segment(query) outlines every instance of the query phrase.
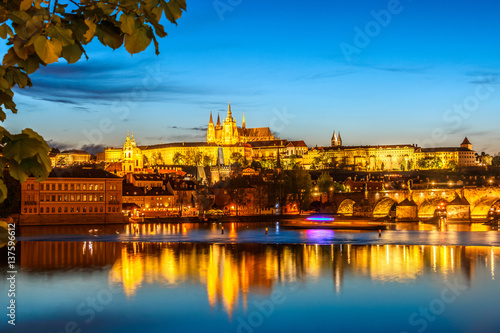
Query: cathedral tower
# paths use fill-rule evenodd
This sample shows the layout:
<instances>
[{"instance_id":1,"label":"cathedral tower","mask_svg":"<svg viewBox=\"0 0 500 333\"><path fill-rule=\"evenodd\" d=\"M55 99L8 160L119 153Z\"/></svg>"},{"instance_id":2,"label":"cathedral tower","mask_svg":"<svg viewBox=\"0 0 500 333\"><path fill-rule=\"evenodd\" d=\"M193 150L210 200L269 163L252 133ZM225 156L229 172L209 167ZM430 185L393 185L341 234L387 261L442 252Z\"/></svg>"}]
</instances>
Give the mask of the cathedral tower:
<instances>
[{"instance_id":1,"label":"cathedral tower","mask_svg":"<svg viewBox=\"0 0 500 333\"><path fill-rule=\"evenodd\" d=\"M215 127L212 116L212 112L210 112L210 118L208 127L207 132L207 143L215 143L216 141Z\"/></svg>"}]
</instances>

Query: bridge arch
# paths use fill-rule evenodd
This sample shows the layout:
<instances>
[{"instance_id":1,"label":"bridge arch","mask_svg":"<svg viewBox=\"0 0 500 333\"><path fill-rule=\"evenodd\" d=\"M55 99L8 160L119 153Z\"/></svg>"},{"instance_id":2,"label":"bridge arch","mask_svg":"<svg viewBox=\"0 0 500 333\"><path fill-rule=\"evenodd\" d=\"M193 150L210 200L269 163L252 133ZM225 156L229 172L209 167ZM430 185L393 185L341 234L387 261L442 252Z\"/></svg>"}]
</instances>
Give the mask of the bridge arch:
<instances>
[{"instance_id":1,"label":"bridge arch","mask_svg":"<svg viewBox=\"0 0 500 333\"><path fill-rule=\"evenodd\" d=\"M421 218L425 219L429 219L434 217L440 203L446 200L440 197L433 197L428 199L427 199L419 205L418 213L418 217Z\"/></svg>"},{"instance_id":2,"label":"bridge arch","mask_svg":"<svg viewBox=\"0 0 500 333\"><path fill-rule=\"evenodd\" d=\"M376 205L373 211L373 217L378 218L382 217L386 217L390 215L390 211L394 209L397 204L397 202L393 199L388 197L384 197L386 198L381 199Z\"/></svg>"},{"instance_id":3,"label":"bridge arch","mask_svg":"<svg viewBox=\"0 0 500 333\"><path fill-rule=\"evenodd\" d=\"M500 198L496 197L485 197L480 200L476 204L471 213L471 218L476 219L484 219L488 217L488 214L493 207L500 203Z\"/></svg>"},{"instance_id":4,"label":"bridge arch","mask_svg":"<svg viewBox=\"0 0 500 333\"><path fill-rule=\"evenodd\" d=\"M351 199L344 199L339 206L337 213L346 216L353 216L354 212L354 209L355 201Z\"/></svg>"}]
</instances>

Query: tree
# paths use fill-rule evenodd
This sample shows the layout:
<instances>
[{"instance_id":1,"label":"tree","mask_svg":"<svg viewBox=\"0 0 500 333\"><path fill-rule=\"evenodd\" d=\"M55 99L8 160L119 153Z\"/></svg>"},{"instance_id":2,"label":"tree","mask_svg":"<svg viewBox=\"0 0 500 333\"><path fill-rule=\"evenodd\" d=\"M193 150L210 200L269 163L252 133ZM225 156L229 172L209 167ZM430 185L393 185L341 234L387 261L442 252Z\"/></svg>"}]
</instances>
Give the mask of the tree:
<instances>
[{"instance_id":1,"label":"tree","mask_svg":"<svg viewBox=\"0 0 500 333\"><path fill-rule=\"evenodd\" d=\"M204 155L202 159L203 161L203 166L210 166L212 162L212 157L208 155Z\"/></svg>"},{"instance_id":2,"label":"tree","mask_svg":"<svg viewBox=\"0 0 500 333\"><path fill-rule=\"evenodd\" d=\"M299 210L299 214L301 214L303 209L307 211L311 196L312 183L310 174L306 170L298 169L287 172L285 183L285 198L288 203L297 203Z\"/></svg>"},{"instance_id":3,"label":"tree","mask_svg":"<svg viewBox=\"0 0 500 333\"><path fill-rule=\"evenodd\" d=\"M176 23L186 9L186 0L109 0L105 1L93 0L70 0L71 4L56 1L26 0L11 0L0 2L0 38L9 40L7 45L11 45L0 67L0 121L4 122L6 118L5 108L17 113L17 107L13 99L15 87L22 89L33 85L28 75L35 72L41 65L46 66L63 58L70 64L76 63L83 55L88 59L85 48L96 36L100 43L113 49L119 48L123 45L130 54L143 52L153 41L156 53L159 54L159 45L156 38L168 36L160 22L162 15L172 23ZM23 183L31 174L39 181L46 179L51 171L51 164L48 155L50 148L41 136L31 129L25 129L19 134L12 134L0 125L0 145L3 149L3 154L0 158L0 202L4 201L7 195L7 189L3 181L3 171L8 164L10 175Z\"/></svg>"},{"instance_id":4,"label":"tree","mask_svg":"<svg viewBox=\"0 0 500 333\"><path fill-rule=\"evenodd\" d=\"M333 185L333 181L329 174L327 172L323 172L318 178L316 183L318 187L320 193L328 193Z\"/></svg>"},{"instance_id":5,"label":"tree","mask_svg":"<svg viewBox=\"0 0 500 333\"><path fill-rule=\"evenodd\" d=\"M59 158L58 156L57 162L56 164L60 166L64 166L67 165L66 158L66 156L60 156Z\"/></svg>"},{"instance_id":6,"label":"tree","mask_svg":"<svg viewBox=\"0 0 500 333\"><path fill-rule=\"evenodd\" d=\"M193 160L195 166L197 166L201 165L203 156L201 152L197 151L194 155Z\"/></svg>"},{"instance_id":7,"label":"tree","mask_svg":"<svg viewBox=\"0 0 500 333\"><path fill-rule=\"evenodd\" d=\"M247 192L250 187L248 182L246 178L242 176L231 178L228 182L226 189L229 198L229 202L236 206L236 216L240 215L239 214L239 207L247 204L249 200L249 196Z\"/></svg>"},{"instance_id":8,"label":"tree","mask_svg":"<svg viewBox=\"0 0 500 333\"><path fill-rule=\"evenodd\" d=\"M244 160L244 157L239 152L235 152L231 154L230 158L231 164L235 164L242 165Z\"/></svg>"},{"instance_id":9,"label":"tree","mask_svg":"<svg viewBox=\"0 0 500 333\"><path fill-rule=\"evenodd\" d=\"M176 152L173 157L173 164L176 165L180 165L184 164L184 154L183 156L180 152Z\"/></svg>"}]
</instances>

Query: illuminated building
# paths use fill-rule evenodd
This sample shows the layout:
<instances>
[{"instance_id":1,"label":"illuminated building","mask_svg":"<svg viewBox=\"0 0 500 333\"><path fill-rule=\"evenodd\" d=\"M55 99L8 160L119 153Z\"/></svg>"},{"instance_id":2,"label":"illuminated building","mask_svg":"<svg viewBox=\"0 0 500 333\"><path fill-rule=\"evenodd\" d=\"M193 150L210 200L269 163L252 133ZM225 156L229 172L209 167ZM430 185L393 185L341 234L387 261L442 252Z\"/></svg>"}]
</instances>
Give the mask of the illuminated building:
<instances>
[{"instance_id":1,"label":"illuminated building","mask_svg":"<svg viewBox=\"0 0 500 333\"><path fill-rule=\"evenodd\" d=\"M467 167L476 165L475 153L472 149L472 145L467 137L459 147L423 148L413 144L391 145L363 146L343 146L340 134L337 136L334 131L330 147L318 147L308 151L304 156L303 163L305 167L309 169L329 167L350 169L360 171L397 170L407 171L405 170L425 169L425 163L419 162L427 160L431 162L437 161L437 168L451 168L455 166Z\"/></svg>"},{"instance_id":2,"label":"illuminated building","mask_svg":"<svg viewBox=\"0 0 500 333\"><path fill-rule=\"evenodd\" d=\"M53 169L48 178L42 182L36 182L34 177L30 177L21 184L21 210L20 225L59 224L122 223L126 222L122 213L122 179L102 169L84 168Z\"/></svg>"}]
</instances>

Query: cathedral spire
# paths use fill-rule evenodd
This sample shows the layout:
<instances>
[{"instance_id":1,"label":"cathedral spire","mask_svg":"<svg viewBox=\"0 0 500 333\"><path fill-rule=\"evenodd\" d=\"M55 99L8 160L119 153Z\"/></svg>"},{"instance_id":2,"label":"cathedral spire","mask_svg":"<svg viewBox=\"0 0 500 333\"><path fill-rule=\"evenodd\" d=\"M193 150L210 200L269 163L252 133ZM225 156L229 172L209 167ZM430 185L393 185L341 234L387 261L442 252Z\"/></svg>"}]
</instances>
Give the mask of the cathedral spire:
<instances>
[{"instance_id":1,"label":"cathedral spire","mask_svg":"<svg viewBox=\"0 0 500 333\"><path fill-rule=\"evenodd\" d=\"M244 111L243 113L242 128L245 129L246 129L245 115Z\"/></svg>"},{"instance_id":2,"label":"cathedral spire","mask_svg":"<svg viewBox=\"0 0 500 333\"><path fill-rule=\"evenodd\" d=\"M218 112L218 115L216 127L217 129L221 129L220 115Z\"/></svg>"},{"instance_id":3,"label":"cathedral spire","mask_svg":"<svg viewBox=\"0 0 500 333\"><path fill-rule=\"evenodd\" d=\"M135 143L134 134L132 130L131 135L131 142L135 147Z\"/></svg>"},{"instance_id":4,"label":"cathedral spire","mask_svg":"<svg viewBox=\"0 0 500 333\"><path fill-rule=\"evenodd\" d=\"M232 119L232 114L230 100L229 102L228 109L227 118L228 120Z\"/></svg>"},{"instance_id":5,"label":"cathedral spire","mask_svg":"<svg viewBox=\"0 0 500 333\"><path fill-rule=\"evenodd\" d=\"M212 111L210 111L210 117L209 124L213 124Z\"/></svg>"},{"instance_id":6,"label":"cathedral spire","mask_svg":"<svg viewBox=\"0 0 500 333\"><path fill-rule=\"evenodd\" d=\"M129 142L130 140L129 130L127 130L127 134L126 141Z\"/></svg>"},{"instance_id":7,"label":"cathedral spire","mask_svg":"<svg viewBox=\"0 0 500 333\"><path fill-rule=\"evenodd\" d=\"M342 146L342 141L341 136L339 131L337 138L337 142L338 146Z\"/></svg>"}]
</instances>

